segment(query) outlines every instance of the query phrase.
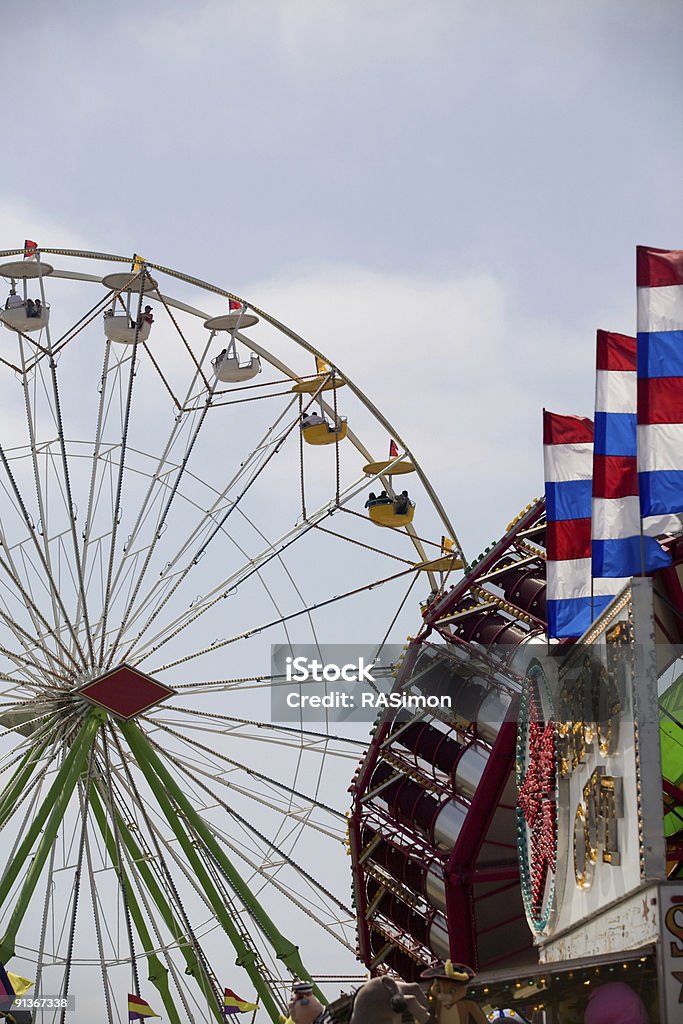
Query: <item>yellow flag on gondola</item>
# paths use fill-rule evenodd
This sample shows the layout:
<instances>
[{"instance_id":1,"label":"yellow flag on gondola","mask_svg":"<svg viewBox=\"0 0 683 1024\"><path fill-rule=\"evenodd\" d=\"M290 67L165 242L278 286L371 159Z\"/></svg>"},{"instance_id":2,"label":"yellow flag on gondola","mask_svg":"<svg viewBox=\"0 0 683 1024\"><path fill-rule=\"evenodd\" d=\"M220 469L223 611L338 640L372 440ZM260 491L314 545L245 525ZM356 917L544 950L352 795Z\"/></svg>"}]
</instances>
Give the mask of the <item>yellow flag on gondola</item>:
<instances>
[{"instance_id":1,"label":"yellow flag on gondola","mask_svg":"<svg viewBox=\"0 0 683 1024\"><path fill-rule=\"evenodd\" d=\"M133 272L136 273L140 272L143 269L145 261L144 258L134 253L133 262Z\"/></svg>"},{"instance_id":2,"label":"yellow flag on gondola","mask_svg":"<svg viewBox=\"0 0 683 1024\"><path fill-rule=\"evenodd\" d=\"M330 372L330 366L325 360L320 357L316 356L316 369L318 374L325 374Z\"/></svg>"},{"instance_id":3,"label":"yellow flag on gondola","mask_svg":"<svg viewBox=\"0 0 683 1024\"><path fill-rule=\"evenodd\" d=\"M453 552L455 543L454 540L444 535L443 535L441 539L441 555L444 556L450 555Z\"/></svg>"}]
</instances>

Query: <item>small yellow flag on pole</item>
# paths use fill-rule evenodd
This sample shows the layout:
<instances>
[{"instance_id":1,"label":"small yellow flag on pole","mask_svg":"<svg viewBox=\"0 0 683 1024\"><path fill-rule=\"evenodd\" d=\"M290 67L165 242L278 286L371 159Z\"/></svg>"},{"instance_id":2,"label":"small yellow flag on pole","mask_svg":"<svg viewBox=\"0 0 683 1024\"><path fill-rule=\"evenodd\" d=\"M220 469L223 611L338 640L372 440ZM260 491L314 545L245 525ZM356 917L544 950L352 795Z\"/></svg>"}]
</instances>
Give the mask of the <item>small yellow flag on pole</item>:
<instances>
[{"instance_id":1,"label":"small yellow flag on pole","mask_svg":"<svg viewBox=\"0 0 683 1024\"><path fill-rule=\"evenodd\" d=\"M317 373L322 374L329 373L331 369L329 365L325 360L320 357L316 356L316 365Z\"/></svg>"},{"instance_id":2,"label":"small yellow flag on pole","mask_svg":"<svg viewBox=\"0 0 683 1024\"><path fill-rule=\"evenodd\" d=\"M22 996L33 987L34 982L7 970L7 976L12 986L15 996Z\"/></svg>"},{"instance_id":3,"label":"small yellow flag on pole","mask_svg":"<svg viewBox=\"0 0 683 1024\"><path fill-rule=\"evenodd\" d=\"M441 552L442 556L446 556L452 553L454 548L454 540L444 535L443 535L441 539Z\"/></svg>"}]
</instances>

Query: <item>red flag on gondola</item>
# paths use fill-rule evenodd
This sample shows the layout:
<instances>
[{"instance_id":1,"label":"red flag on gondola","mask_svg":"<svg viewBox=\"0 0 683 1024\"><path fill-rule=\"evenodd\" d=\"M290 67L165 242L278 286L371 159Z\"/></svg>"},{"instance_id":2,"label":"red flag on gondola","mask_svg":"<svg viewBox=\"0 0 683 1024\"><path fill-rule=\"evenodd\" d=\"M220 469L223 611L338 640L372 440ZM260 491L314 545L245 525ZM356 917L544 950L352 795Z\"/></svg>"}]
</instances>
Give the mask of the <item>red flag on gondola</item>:
<instances>
[{"instance_id":1,"label":"red flag on gondola","mask_svg":"<svg viewBox=\"0 0 683 1024\"><path fill-rule=\"evenodd\" d=\"M398 447L395 441L392 439L389 446L389 457L394 458L398 457L399 453Z\"/></svg>"},{"instance_id":2,"label":"red flag on gondola","mask_svg":"<svg viewBox=\"0 0 683 1024\"><path fill-rule=\"evenodd\" d=\"M26 239L24 242L24 258L30 258L36 256L38 246L36 242L31 240Z\"/></svg>"},{"instance_id":3,"label":"red flag on gondola","mask_svg":"<svg viewBox=\"0 0 683 1024\"><path fill-rule=\"evenodd\" d=\"M242 303L234 299L230 298L228 301L229 309L231 311L238 311L242 309Z\"/></svg>"}]
</instances>

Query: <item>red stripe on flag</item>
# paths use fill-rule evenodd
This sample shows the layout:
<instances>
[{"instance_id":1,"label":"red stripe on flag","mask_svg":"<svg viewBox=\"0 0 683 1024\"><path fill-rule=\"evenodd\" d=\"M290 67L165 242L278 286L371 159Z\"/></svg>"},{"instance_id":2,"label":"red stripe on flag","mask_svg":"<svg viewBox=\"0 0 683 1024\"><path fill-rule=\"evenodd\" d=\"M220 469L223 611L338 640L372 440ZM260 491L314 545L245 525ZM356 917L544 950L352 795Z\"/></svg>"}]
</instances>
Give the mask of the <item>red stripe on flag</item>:
<instances>
[{"instance_id":1,"label":"red stripe on flag","mask_svg":"<svg viewBox=\"0 0 683 1024\"><path fill-rule=\"evenodd\" d=\"M639 424L654 424L679 423L683 422L683 377L664 377L660 378L638 378L638 395L637 404Z\"/></svg>"},{"instance_id":2,"label":"red stripe on flag","mask_svg":"<svg viewBox=\"0 0 683 1024\"><path fill-rule=\"evenodd\" d=\"M600 498L618 498L638 495L637 459L633 456L613 456L595 455L593 466L593 496Z\"/></svg>"},{"instance_id":3,"label":"red stripe on flag","mask_svg":"<svg viewBox=\"0 0 683 1024\"><path fill-rule=\"evenodd\" d=\"M597 355L596 366L597 370L635 371L637 367L637 359L636 355L637 343L636 338L601 330L597 330Z\"/></svg>"},{"instance_id":4,"label":"red stripe on flag","mask_svg":"<svg viewBox=\"0 0 683 1024\"><path fill-rule=\"evenodd\" d=\"M667 250L638 246L636 251L637 275L637 287L656 287L678 285L683 284L683 250Z\"/></svg>"},{"instance_id":5,"label":"red stripe on flag","mask_svg":"<svg viewBox=\"0 0 683 1024\"><path fill-rule=\"evenodd\" d=\"M589 517L584 519L568 520L548 522L546 526L546 548L548 560L559 561L569 559L580 559L590 557L591 551L591 521Z\"/></svg>"},{"instance_id":6,"label":"red stripe on flag","mask_svg":"<svg viewBox=\"0 0 683 1024\"><path fill-rule=\"evenodd\" d=\"M562 415L543 410L543 444L550 444L589 443L593 441L593 422L589 418L572 415Z\"/></svg>"}]
</instances>

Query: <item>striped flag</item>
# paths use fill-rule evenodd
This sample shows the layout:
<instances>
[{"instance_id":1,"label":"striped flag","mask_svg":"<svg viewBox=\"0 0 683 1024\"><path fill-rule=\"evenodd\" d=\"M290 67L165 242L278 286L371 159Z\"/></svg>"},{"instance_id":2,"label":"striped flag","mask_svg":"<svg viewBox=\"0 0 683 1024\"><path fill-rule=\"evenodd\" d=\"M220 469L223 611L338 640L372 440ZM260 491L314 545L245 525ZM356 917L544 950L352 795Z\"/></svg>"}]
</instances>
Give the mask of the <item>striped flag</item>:
<instances>
[{"instance_id":1,"label":"striped flag","mask_svg":"<svg viewBox=\"0 0 683 1024\"><path fill-rule=\"evenodd\" d=\"M159 1017L160 1015L153 1011L149 1004L143 998L129 993L128 998L128 1013L129 1021L138 1021L153 1017Z\"/></svg>"},{"instance_id":2,"label":"striped flag","mask_svg":"<svg viewBox=\"0 0 683 1024\"><path fill-rule=\"evenodd\" d=\"M680 516L683 511L683 250L671 251L638 246L637 250L638 396L637 411L638 433L638 469L643 533L650 536L683 532Z\"/></svg>"},{"instance_id":3,"label":"striped flag","mask_svg":"<svg viewBox=\"0 0 683 1024\"><path fill-rule=\"evenodd\" d=\"M671 559L654 538L640 536L640 510L638 494L636 409L637 405L637 344L635 338L604 331L597 331L596 388L594 430L592 528L593 618L597 617L632 576L670 565Z\"/></svg>"},{"instance_id":4,"label":"striped flag","mask_svg":"<svg viewBox=\"0 0 683 1024\"><path fill-rule=\"evenodd\" d=\"M258 1004L245 1001L235 994L233 990L226 988L224 990L224 1007L223 1012L226 1017L235 1014L256 1011Z\"/></svg>"},{"instance_id":5,"label":"striped flag","mask_svg":"<svg viewBox=\"0 0 683 1024\"><path fill-rule=\"evenodd\" d=\"M585 417L560 415L544 410L543 428L546 508L547 596L548 636L554 638L579 637L591 625L591 532L593 423Z\"/></svg>"}]
</instances>

